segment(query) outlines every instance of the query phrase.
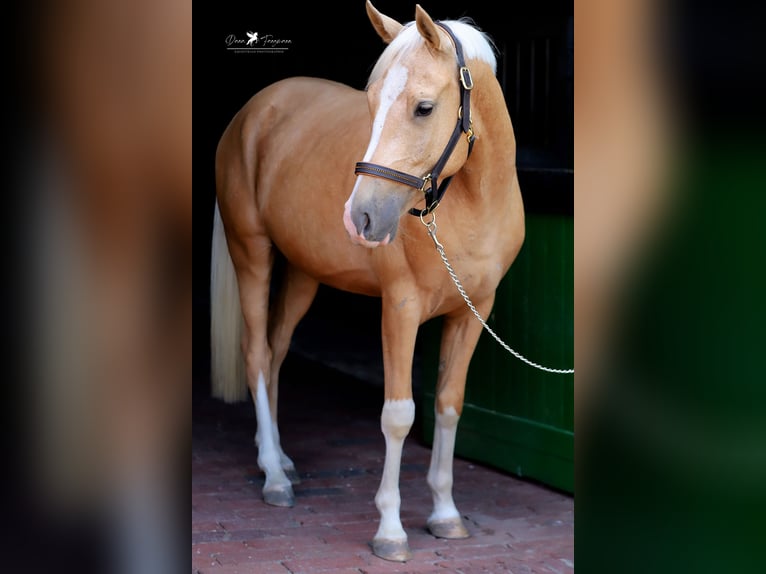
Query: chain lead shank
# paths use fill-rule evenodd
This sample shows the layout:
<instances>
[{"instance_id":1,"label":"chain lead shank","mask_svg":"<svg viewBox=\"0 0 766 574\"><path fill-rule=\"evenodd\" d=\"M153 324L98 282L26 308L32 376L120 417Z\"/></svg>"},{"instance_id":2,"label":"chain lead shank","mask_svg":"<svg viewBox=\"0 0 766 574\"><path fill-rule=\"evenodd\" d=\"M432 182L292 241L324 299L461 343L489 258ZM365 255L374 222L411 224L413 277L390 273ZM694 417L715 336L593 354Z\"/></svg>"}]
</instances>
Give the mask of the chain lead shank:
<instances>
[{"instance_id":1,"label":"chain lead shank","mask_svg":"<svg viewBox=\"0 0 766 574\"><path fill-rule=\"evenodd\" d=\"M533 367L543 371L558 374L573 374L575 369L556 369L543 366L533 362L523 356L508 345L491 329L473 304L448 260L443 246L438 240L436 234L437 229L434 212L430 212L431 220L427 222L423 217L428 213L424 209L420 216L421 221L427 229L428 234L432 239L439 254L450 276L467 305L488 333L507 351L520 360Z\"/></svg>"}]
</instances>

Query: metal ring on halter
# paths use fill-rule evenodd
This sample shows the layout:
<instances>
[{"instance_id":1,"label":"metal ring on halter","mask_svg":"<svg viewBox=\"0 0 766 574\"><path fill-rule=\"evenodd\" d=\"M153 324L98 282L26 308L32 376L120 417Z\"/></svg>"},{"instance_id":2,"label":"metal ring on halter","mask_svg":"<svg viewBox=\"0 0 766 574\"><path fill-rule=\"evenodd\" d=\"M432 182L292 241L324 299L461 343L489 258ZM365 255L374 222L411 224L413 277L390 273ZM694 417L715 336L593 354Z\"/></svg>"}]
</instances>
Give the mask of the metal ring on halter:
<instances>
[{"instance_id":1,"label":"metal ring on halter","mask_svg":"<svg viewBox=\"0 0 766 574\"><path fill-rule=\"evenodd\" d=\"M430 228L431 224L435 226L435 214L433 211L429 211L427 207L421 211L420 215L420 219L423 224L427 227ZM425 215L429 215L429 213L432 217L430 222L426 222L424 218Z\"/></svg>"},{"instance_id":2,"label":"metal ring on halter","mask_svg":"<svg viewBox=\"0 0 766 574\"><path fill-rule=\"evenodd\" d=\"M440 200L434 199L431 203L421 210L419 214L422 222L422 217L424 214L433 213L440 204ZM410 212L414 214L416 213Z\"/></svg>"}]
</instances>

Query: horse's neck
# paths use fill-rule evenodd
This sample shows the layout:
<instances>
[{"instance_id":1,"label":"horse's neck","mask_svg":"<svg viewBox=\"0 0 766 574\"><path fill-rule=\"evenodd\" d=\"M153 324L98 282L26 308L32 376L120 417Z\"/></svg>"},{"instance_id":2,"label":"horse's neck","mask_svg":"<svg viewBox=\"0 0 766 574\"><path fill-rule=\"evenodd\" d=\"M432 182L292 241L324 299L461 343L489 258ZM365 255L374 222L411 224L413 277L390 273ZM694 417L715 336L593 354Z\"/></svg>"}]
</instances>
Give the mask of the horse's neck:
<instances>
[{"instance_id":1,"label":"horse's neck","mask_svg":"<svg viewBox=\"0 0 766 574\"><path fill-rule=\"evenodd\" d=\"M470 199L474 202L491 200L485 195L504 192L501 185L486 185L486 182L494 180L503 181L514 174L516 161L516 144L513 129L501 88L492 71L485 63L473 63L471 68L474 79L475 87L471 95L472 116L476 138L471 154L457 176L462 179L468 194L480 194Z\"/></svg>"}]
</instances>

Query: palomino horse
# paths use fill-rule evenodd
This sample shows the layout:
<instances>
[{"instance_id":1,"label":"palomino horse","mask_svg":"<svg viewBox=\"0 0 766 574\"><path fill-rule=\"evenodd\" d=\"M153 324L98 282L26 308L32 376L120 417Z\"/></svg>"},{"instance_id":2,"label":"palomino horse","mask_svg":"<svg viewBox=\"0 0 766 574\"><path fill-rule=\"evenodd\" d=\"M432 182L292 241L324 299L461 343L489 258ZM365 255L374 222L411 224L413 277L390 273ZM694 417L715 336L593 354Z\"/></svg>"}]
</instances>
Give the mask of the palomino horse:
<instances>
[{"instance_id":1,"label":"palomino horse","mask_svg":"<svg viewBox=\"0 0 766 574\"><path fill-rule=\"evenodd\" d=\"M264 500L271 505L292 506L294 498L290 477L296 468L282 450L277 423L278 376L294 329L311 304L320 283L343 290L382 298L382 340L385 386L381 422L386 448L383 474L375 500L381 518L372 545L376 556L402 562L411 556L400 518L399 470L404 441L413 423L415 410L411 377L418 326L436 316L444 316L437 389L435 437L427 480L434 499L428 527L436 537L463 538L469 535L452 498L452 470L455 436L462 407L468 366L483 327L457 291L423 224L433 224L437 204L441 243L479 314L487 317L493 305L496 289L520 249L524 238L524 215L515 165L515 137L496 74L496 58L487 36L465 21L435 21L418 5L414 22L404 26L367 4L367 12L375 30L388 45L372 70L366 92L326 80L302 77L286 79L259 91L235 116L220 139L216 159L217 208L215 214L212 263L212 370L214 395L226 401L242 400L249 390L256 405L258 464L265 473ZM269 309L269 293L275 248L288 261L282 287Z\"/></svg>"}]
</instances>

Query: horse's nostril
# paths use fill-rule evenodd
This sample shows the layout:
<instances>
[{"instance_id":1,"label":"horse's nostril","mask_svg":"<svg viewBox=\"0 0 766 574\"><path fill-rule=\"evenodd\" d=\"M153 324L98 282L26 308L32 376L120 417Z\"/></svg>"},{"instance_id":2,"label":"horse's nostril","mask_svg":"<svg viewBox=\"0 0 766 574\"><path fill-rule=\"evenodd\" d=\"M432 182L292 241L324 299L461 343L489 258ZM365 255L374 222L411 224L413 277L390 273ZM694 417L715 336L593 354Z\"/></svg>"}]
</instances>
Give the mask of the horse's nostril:
<instances>
[{"instance_id":1,"label":"horse's nostril","mask_svg":"<svg viewBox=\"0 0 766 574\"><path fill-rule=\"evenodd\" d=\"M370 229L370 225L371 223L369 215L367 212L363 213L363 219L361 233L362 235Z\"/></svg>"}]
</instances>

